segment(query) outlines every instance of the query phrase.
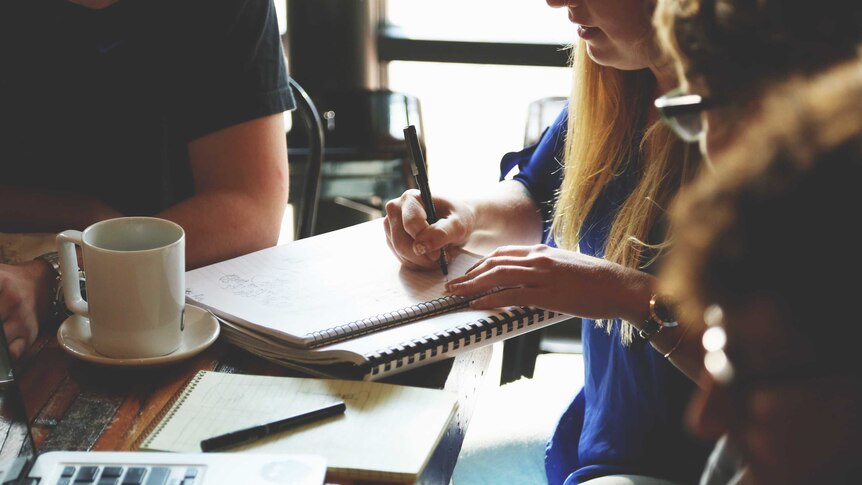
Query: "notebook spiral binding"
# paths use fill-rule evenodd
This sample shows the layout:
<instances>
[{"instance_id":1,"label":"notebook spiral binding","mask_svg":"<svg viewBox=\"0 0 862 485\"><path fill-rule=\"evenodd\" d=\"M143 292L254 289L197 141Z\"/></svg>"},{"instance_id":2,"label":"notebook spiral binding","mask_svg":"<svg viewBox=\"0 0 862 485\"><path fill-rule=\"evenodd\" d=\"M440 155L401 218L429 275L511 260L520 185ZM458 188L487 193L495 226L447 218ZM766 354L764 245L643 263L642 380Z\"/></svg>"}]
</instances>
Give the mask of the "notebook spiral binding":
<instances>
[{"instance_id":1,"label":"notebook spiral binding","mask_svg":"<svg viewBox=\"0 0 862 485\"><path fill-rule=\"evenodd\" d=\"M132 449L138 449L147 445L155 439L172 418L174 413L191 393L204 375L205 371L198 371L164 406L143 431L138 438L133 444Z\"/></svg>"},{"instance_id":2,"label":"notebook spiral binding","mask_svg":"<svg viewBox=\"0 0 862 485\"><path fill-rule=\"evenodd\" d=\"M451 351L479 343L504 339L510 332L532 326L555 316L556 312L530 307L520 307L492 316L458 326L451 330L438 332L429 337L413 340L366 357L369 361L364 364L368 376L375 376L414 363L415 361L436 360Z\"/></svg>"},{"instance_id":3,"label":"notebook spiral binding","mask_svg":"<svg viewBox=\"0 0 862 485\"><path fill-rule=\"evenodd\" d=\"M310 347L314 348L353 338L362 335L416 321L428 317L467 307L472 298L463 296L449 295L432 300L416 304L412 306L366 318L318 331L308 335L312 342Z\"/></svg>"}]
</instances>

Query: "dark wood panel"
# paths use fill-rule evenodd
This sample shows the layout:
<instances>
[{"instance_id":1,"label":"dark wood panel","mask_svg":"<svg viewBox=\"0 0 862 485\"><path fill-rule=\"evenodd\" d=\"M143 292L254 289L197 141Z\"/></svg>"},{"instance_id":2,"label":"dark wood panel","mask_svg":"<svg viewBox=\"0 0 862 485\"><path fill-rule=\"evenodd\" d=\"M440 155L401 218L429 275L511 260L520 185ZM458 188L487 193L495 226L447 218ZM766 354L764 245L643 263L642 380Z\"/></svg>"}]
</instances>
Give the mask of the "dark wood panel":
<instances>
[{"instance_id":1,"label":"dark wood panel","mask_svg":"<svg viewBox=\"0 0 862 485\"><path fill-rule=\"evenodd\" d=\"M409 61L444 62L482 64L563 67L569 66L569 50L562 45L550 44L508 42L481 42L452 39L438 39L414 38L405 35L397 28L388 27L381 30L378 35L378 58L383 61L405 60Z\"/></svg>"}]
</instances>

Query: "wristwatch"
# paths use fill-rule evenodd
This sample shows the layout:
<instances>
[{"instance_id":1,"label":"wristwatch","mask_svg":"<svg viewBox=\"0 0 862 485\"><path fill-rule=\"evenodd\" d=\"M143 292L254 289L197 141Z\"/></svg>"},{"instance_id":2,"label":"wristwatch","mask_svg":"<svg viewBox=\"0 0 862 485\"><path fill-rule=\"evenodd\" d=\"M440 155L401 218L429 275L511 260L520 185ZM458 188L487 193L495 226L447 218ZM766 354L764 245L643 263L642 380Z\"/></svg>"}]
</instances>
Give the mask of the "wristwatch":
<instances>
[{"instance_id":1,"label":"wristwatch","mask_svg":"<svg viewBox=\"0 0 862 485\"><path fill-rule=\"evenodd\" d=\"M60 274L60 265L58 252L54 251L39 255L36 259L40 259L46 261L54 270L58 278Z\"/></svg>"},{"instance_id":2,"label":"wristwatch","mask_svg":"<svg viewBox=\"0 0 862 485\"><path fill-rule=\"evenodd\" d=\"M39 255L36 259L40 259L46 262L53 268L55 276L53 285L49 290L49 300L51 308L51 313L53 321L59 321L60 317L64 316L66 312L62 291L60 263L58 253L55 251Z\"/></svg>"},{"instance_id":3,"label":"wristwatch","mask_svg":"<svg viewBox=\"0 0 862 485\"><path fill-rule=\"evenodd\" d=\"M649 303L649 315L643 324L643 328L638 331L641 338L648 341L655 335L665 328L672 328L678 325L674 310L673 301L670 296L657 293L651 296Z\"/></svg>"},{"instance_id":4,"label":"wristwatch","mask_svg":"<svg viewBox=\"0 0 862 485\"><path fill-rule=\"evenodd\" d=\"M36 259L40 259L47 262L53 268L55 275L53 286L49 290L49 298L51 309L51 313L53 321L59 322L72 314L66 307L61 280L62 278L58 253L54 251L37 256ZM85 287L85 278L83 270L78 270L78 276L82 297L86 298Z\"/></svg>"}]
</instances>

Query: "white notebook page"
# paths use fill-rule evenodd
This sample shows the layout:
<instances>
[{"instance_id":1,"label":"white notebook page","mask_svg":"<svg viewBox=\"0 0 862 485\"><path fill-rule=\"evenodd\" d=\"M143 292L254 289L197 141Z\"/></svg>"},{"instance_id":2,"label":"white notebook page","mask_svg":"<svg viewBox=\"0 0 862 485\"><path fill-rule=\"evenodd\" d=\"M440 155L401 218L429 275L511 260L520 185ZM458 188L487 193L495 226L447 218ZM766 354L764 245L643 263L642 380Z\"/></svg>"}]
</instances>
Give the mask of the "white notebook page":
<instances>
[{"instance_id":1,"label":"white notebook page","mask_svg":"<svg viewBox=\"0 0 862 485\"><path fill-rule=\"evenodd\" d=\"M309 334L445 296L444 286L446 281L440 270L414 271L403 268L387 246L381 221L377 220L319 236L282 245L188 272L186 276L187 296L191 302L205 307L222 317L233 321L252 325L265 332L279 332L292 337L297 344ZM478 260L478 256L453 249L450 253L450 277L462 274Z\"/></svg>"},{"instance_id":2,"label":"white notebook page","mask_svg":"<svg viewBox=\"0 0 862 485\"><path fill-rule=\"evenodd\" d=\"M370 382L245 375L202 371L165 416L162 426L158 427L142 442L141 449L181 452L199 452L202 439L307 411L342 399L347 407L345 414L307 425L231 450L264 453L310 453L325 456L330 471L353 477L414 477L421 473L456 408L456 397L447 391L399 386Z\"/></svg>"}]
</instances>

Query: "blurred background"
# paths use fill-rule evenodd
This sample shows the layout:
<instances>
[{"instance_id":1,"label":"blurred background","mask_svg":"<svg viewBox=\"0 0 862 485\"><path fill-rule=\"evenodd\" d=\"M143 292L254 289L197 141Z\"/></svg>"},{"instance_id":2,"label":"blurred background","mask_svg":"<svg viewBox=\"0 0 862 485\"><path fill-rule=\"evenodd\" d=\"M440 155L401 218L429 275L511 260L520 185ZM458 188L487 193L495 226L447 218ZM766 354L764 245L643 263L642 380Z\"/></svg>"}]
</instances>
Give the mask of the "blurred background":
<instances>
[{"instance_id":1,"label":"blurred background","mask_svg":"<svg viewBox=\"0 0 862 485\"><path fill-rule=\"evenodd\" d=\"M283 239L319 234L383 216L383 204L415 186L402 130L409 124L416 125L425 154L433 194L469 195L498 183L500 157L534 143L564 107L572 85L568 46L576 35L564 9L552 9L542 0L276 0L290 76L300 85L315 108L311 114L302 105L288 117L292 120L288 134L292 209L283 227ZM514 381L523 376L532 377L539 354L555 354L553 366L544 366L546 375L576 375L577 359L560 360L560 356L580 352L580 321L572 320L495 345L492 385Z\"/></svg>"},{"instance_id":2,"label":"blurred background","mask_svg":"<svg viewBox=\"0 0 862 485\"><path fill-rule=\"evenodd\" d=\"M463 194L497 182L501 155L531 143L558 113L571 88L567 46L574 38L574 29L563 10L549 8L543 0L499 0L491 3L479 0L276 0L290 75L303 87L315 104L324 125L325 144L315 234L378 217L383 204L413 185L405 166L406 149L401 131L407 124L416 124L425 152L433 192ZM303 168L308 138L301 123L294 122L288 137L291 149L292 191L299 191L305 181Z\"/></svg>"}]
</instances>

